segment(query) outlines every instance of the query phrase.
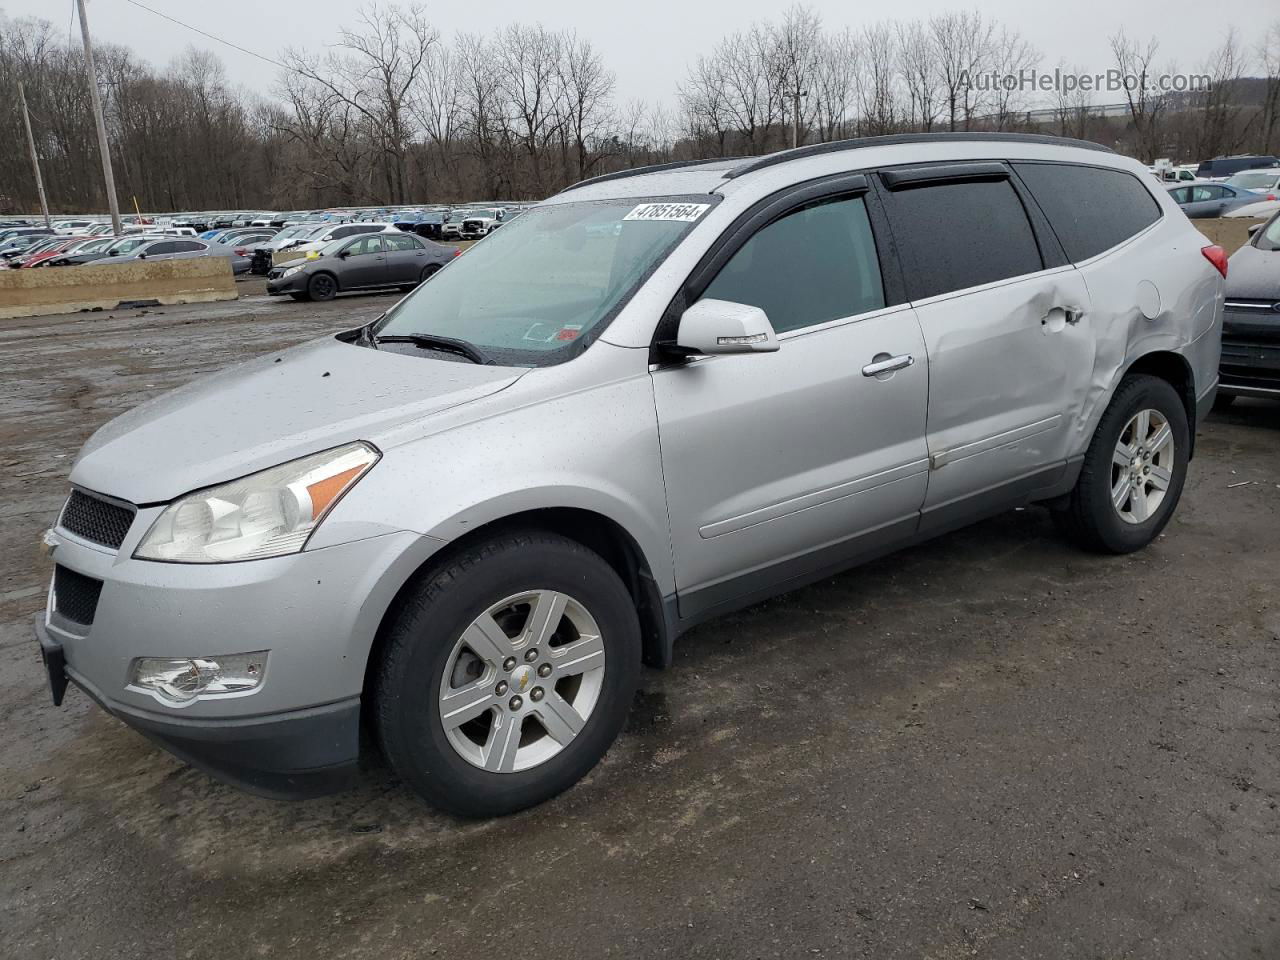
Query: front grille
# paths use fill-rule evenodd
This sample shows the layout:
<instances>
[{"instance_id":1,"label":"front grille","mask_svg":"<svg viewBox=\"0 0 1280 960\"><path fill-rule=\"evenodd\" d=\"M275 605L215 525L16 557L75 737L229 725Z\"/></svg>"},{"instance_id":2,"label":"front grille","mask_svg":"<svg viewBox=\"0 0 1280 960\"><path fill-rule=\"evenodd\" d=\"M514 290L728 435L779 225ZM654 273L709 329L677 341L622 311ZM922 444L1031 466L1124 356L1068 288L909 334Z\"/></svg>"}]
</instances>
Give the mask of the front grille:
<instances>
[{"instance_id":1,"label":"front grille","mask_svg":"<svg viewBox=\"0 0 1280 960\"><path fill-rule=\"evenodd\" d=\"M62 528L90 542L117 549L121 546L133 522L134 511L126 506L104 500L78 490L73 490L63 510L59 523Z\"/></svg>"},{"instance_id":2,"label":"front grille","mask_svg":"<svg viewBox=\"0 0 1280 960\"><path fill-rule=\"evenodd\" d=\"M80 574L58 564L55 568L54 583L54 611L66 620L88 627L93 623L103 583L99 580Z\"/></svg>"}]
</instances>

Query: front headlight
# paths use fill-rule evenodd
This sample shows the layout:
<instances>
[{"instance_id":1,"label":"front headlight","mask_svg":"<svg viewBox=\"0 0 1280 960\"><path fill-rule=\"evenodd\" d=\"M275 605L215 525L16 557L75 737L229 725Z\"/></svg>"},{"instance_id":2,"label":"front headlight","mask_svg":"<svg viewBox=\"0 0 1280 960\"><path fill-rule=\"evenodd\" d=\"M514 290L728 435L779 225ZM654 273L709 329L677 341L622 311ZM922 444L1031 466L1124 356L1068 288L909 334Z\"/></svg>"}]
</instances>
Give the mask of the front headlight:
<instances>
[{"instance_id":1,"label":"front headlight","mask_svg":"<svg viewBox=\"0 0 1280 960\"><path fill-rule=\"evenodd\" d=\"M285 268L281 275L281 280L297 273L303 269L304 265L301 264Z\"/></svg>"},{"instance_id":2,"label":"front headlight","mask_svg":"<svg viewBox=\"0 0 1280 960\"><path fill-rule=\"evenodd\" d=\"M134 558L189 563L216 563L273 557L300 552L309 536L337 500L358 481L379 458L379 452L369 444L356 442L286 463L231 482L186 495L167 506L138 545Z\"/></svg>"}]
</instances>

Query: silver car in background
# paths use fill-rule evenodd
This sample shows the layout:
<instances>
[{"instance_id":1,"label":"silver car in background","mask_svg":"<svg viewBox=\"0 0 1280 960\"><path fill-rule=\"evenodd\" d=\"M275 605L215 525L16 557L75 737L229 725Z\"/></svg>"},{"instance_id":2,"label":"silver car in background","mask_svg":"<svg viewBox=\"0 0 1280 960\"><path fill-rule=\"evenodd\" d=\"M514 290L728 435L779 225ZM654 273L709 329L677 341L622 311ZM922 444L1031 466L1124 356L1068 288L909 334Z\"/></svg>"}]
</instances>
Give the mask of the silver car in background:
<instances>
[{"instance_id":1,"label":"silver car in background","mask_svg":"<svg viewBox=\"0 0 1280 960\"><path fill-rule=\"evenodd\" d=\"M899 136L810 147L765 157L629 171L584 182L537 206L450 264L370 325L229 368L116 418L89 439L70 473L72 492L47 539L56 565L47 605L35 622L56 703L70 681L109 711L195 765L261 793L290 797L338 787L355 771L366 729L405 781L433 804L466 816L498 815L537 803L571 786L596 764L624 725L642 665L670 665L674 640L693 624L1024 503L1046 504L1066 535L1091 550L1123 554L1146 546L1171 519L1194 451L1194 426L1216 397L1226 263L1140 164L1089 144L1050 138L968 134Z\"/></svg>"}]
</instances>

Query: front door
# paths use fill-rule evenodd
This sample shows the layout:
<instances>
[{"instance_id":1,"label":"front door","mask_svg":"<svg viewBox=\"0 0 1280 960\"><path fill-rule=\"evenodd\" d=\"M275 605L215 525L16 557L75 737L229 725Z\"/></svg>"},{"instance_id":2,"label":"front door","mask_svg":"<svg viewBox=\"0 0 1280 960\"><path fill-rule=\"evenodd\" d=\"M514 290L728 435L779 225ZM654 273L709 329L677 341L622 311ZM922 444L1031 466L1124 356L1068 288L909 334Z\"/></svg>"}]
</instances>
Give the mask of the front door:
<instances>
[{"instance_id":1,"label":"front door","mask_svg":"<svg viewBox=\"0 0 1280 960\"><path fill-rule=\"evenodd\" d=\"M761 227L730 258L700 296L759 306L768 316L779 336L779 352L708 357L660 367L653 374L681 616L701 616L755 593L772 591L914 531L926 489L927 457L925 434L928 375L922 334L909 305L887 305L865 197L857 193L808 202Z\"/></svg>"},{"instance_id":2,"label":"front door","mask_svg":"<svg viewBox=\"0 0 1280 960\"><path fill-rule=\"evenodd\" d=\"M386 258L382 237L378 234L368 234L353 240L345 249L348 254L340 279L341 286L345 289L384 285L388 283Z\"/></svg>"}]
</instances>

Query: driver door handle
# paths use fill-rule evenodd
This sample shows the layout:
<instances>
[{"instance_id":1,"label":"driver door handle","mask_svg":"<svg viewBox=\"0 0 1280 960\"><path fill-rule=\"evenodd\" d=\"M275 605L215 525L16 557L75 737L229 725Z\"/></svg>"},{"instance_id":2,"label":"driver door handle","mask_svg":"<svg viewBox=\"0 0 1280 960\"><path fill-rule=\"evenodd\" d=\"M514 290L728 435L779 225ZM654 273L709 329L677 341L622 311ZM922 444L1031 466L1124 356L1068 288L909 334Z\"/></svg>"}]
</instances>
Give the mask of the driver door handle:
<instances>
[{"instance_id":1,"label":"driver door handle","mask_svg":"<svg viewBox=\"0 0 1280 960\"><path fill-rule=\"evenodd\" d=\"M914 358L911 354L888 357L884 359L878 359L862 367L862 376L867 377L873 377L908 367L914 365Z\"/></svg>"}]
</instances>

